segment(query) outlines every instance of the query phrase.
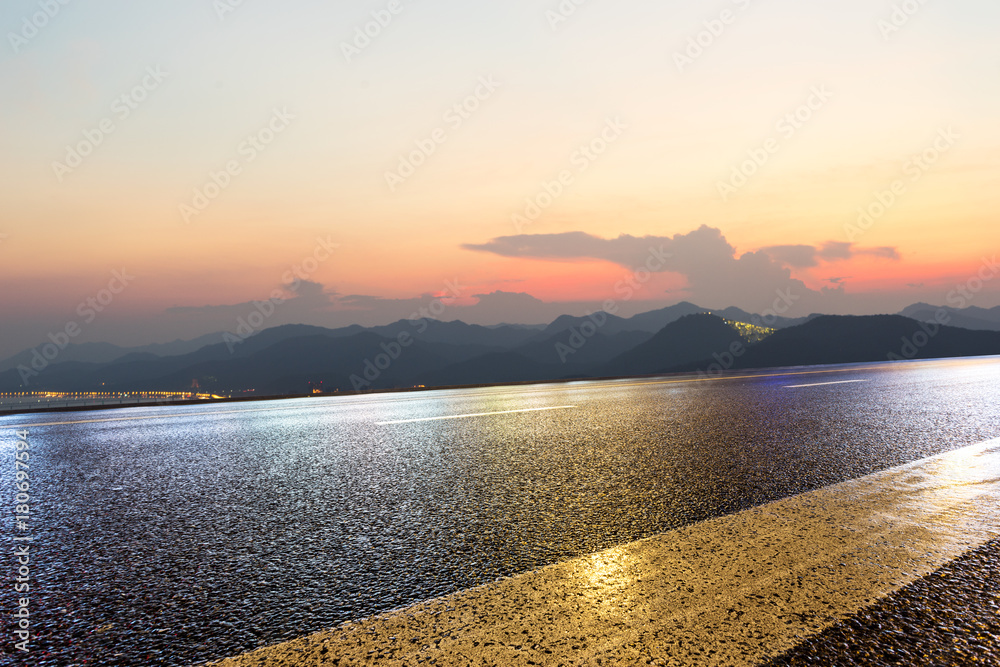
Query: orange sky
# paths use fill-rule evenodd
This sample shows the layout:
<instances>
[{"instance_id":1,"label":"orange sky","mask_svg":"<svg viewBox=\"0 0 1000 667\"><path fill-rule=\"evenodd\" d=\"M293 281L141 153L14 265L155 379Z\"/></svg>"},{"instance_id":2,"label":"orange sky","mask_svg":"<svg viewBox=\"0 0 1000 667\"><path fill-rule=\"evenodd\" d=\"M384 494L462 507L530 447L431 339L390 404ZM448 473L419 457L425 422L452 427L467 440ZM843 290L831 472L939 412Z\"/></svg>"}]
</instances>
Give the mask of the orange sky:
<instances>
[{"instance_id":1,"label":"orange sky","mask_svg":"<svg viewBox=\"0 0 1000 667\"><path fill-rule=\"evenodd\" d=\"M850 0L833 8L791 3L587 3L565 21L552 21L559 4L523 0L483 7L450 0L403 1L389 24L348 60L344 48L386 3L344 5L298 0L275 6L245 5L219 16L209 3L184 0L156 9L113 0L93 5L66 5L29 39L23 35L37 6L17 0L0 9L7 45L0 53L0 84L10 92L0 103L0 271L4 351L22 349L75 316L75 305L106 286L112 270L125 267L138 277L85 333L85 338L131 344L200 335L229 325L229 309L265 297L326 238L338 249L307 276L321 296L296 316L321 324L377 323L456 279L469 288L460 303L474 304L474 293L519 292L572 309L615 297L615 285L644 259L612 250L618 236L674 240L707 225L732 246L715 276L693 277L694 267L655 274L628 306L636 311L688 299L709 307L767 303L777 270L810 292L811 306L842 312L894 312L914 301L944 302L950 290L973 277L996 251L1000 164L995 30L1000 10L994 3L925 4L912 16L892 17L892 4ZM742 275L732 294L695 288L726 276L742 255L780 246L824 247L853 241L849 256L797 267L779 259ZM576 231L614 255L549 256L552 250ZM854 229L859 209L878 208L895 186L892 202L867 230ZM1000 304L999 279L977 291L974 306ZM203 211L192 211L213 180L224 183ZM491 242L502 244L536 248L502 255ZM362 310L341 300L352 294L366 297ZM835 285L841 293L824 300L820 290ZM713 23L725 8L730 24Z\"/></svg>"}]
</instances>

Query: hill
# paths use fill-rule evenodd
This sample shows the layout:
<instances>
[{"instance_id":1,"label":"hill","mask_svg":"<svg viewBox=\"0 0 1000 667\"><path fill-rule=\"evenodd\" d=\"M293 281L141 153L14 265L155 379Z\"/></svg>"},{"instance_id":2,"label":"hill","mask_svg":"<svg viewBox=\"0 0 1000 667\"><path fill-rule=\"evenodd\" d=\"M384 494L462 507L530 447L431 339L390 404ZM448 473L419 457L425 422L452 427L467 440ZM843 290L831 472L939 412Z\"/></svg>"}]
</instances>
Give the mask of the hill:
<instances>
[{"instance_id":1,"label":"hill","mask_svg":"<svg viewBox=\"0 0 1000 667\"><path fill-rule=\"evenodd\" d=\"M898 315L856 316L811 316L802 323L775 330L763 330L712 314L701 312L679 316L654 333L628 328L632 319L610 318L601 326L590 318L562 318L546 331L517 326L481 327L460 322L423 321L423 327L407 321L372 329L357 327L335 329L293 324L265 330L239 343L217 341L192 352L166 357L136 351L112 361L92 362L73 360L54 363L29 380L28 391L187 391L196 386L202 391L228 395L252 389L257 396L307 392L312 383L322 382L325 391L369 390L412 387L554 380L572 378L644 375L671 372L763 368L1000 354L1000 331L976 330L926 323ZM0 392L25 391L17 368L0 371ZM679 303L676 310L646 317L646 323L698 307Z\"/></svg>"},{"instance_id":2,"label":"hill","mask_svg":"<svg viewBox=\"0 0 1000 667\"><path fill-rule=\"evenodd\" d=\"M715 354L729 350L732 345L744 342L738 331L717 315L702 314L687 315L667 325L649 340L616 357L596 370L596 375L608 376L629 375L644 375L663 372L682 365L711 358Z\"/></svg>"},{"instance_id":3,"label":"hill","mask_svg":"<svg viewBox=\"0 0 1000 667\"><path fill-rule=\"evenodd\" d=\"M955 327L934 326L897 315L877 316L823 316L799 326L780 330L760 343L749 348L735 363L735 368L751 368L830 364L860 362L988 355L1000 354L1000 332L967 330Z\"/></svg>"}]
</instances>

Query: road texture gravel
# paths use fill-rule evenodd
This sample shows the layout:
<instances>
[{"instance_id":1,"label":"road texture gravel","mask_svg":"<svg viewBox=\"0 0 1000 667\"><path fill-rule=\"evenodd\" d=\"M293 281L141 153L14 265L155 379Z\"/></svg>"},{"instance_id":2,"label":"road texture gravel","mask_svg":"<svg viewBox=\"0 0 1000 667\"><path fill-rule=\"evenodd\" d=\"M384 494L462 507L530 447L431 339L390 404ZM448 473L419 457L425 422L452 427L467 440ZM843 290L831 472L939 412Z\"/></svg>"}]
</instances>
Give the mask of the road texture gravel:
<instances>
[{"instance_id":1,"label":"road texture gravel","mask_svg":"<svg viewBox=\"0 0 1000 667\"><path fill-rule=\"evenodd\" d=\"M723 379L671 378L292 400L230 406L194 406L0 417L0 498L14 498L14 426L26 429L31 449L33 667L165 665L180 667L249 651L718 517L1000 436L1000 359L980 359L786 371ZM13 586L0 586L0 610L18 608ZM13 553L10 531L0 532L4 552ZM0 646L0 661L14 659L10 643ZM449 419L395 424L405 419Z\"/></svg>"},{"instance_id":2,"label":"road texture gravel","mask_svg":"<svg viewBox=\"0 0 1000 667\"><path fill-rule=\"evenodd\" d=\"M909 585L850 618L829 628L768 663L766 667L792 667L817 665L875 667L895 665L939 667L946 666L1000 665L1000 540L995 540L962 556L935 572Z\"/></svg>"},{"instance_id":3,"label":"road texture gravel","mask_svg":"<svg viewBox=\"0 0 1000 667\"><path fill-rule=\"evenodd\" d=\"M1000 443L998 439L628 544L301 639L252 652L221 663L218 667L411 666L423 663L454 667L481 665L656 665L666 667L751 667L797 644L948 562L997 536L1000 524Z\"/></svg>"}]
</instances>

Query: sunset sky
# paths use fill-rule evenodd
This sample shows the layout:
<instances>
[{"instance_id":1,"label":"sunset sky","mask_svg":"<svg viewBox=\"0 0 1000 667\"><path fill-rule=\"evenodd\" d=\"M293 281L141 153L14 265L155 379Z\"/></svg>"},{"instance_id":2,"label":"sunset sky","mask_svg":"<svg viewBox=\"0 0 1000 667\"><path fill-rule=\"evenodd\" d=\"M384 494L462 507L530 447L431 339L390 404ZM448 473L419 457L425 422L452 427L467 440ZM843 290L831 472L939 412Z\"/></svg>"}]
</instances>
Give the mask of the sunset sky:
<instances>
[{"instance_id":1,"label":"sunset sky","mask_svg":"<svg viewBox=\"0 0 1000 667\"><path fill-rule=\"evenodd\" d=\"M729 0L699 3L649 0L357 1L174 0L170 2L6 0L0 8L0 327L0 356L31 347L75 321L82 330L76 340L136 345L233 330L258 300L284 295L266 326L300 321L329 326L388 323L446 295L444 318L483 323L548 321L561 313L581 314L612 298L623 315L688 300L709 308L767 309L784 289L796 295L790 314L895 312L916 301L944 304L958 285L978 285L964 305L1000 305L997 217L1000 207L1000 4L984 0L944 2ZM634 272L654 255L662 257L650 277ZM83 303L106 298L92 319ZM859 208L874 214L859 224Z\"/></svg>"}]
</instances>

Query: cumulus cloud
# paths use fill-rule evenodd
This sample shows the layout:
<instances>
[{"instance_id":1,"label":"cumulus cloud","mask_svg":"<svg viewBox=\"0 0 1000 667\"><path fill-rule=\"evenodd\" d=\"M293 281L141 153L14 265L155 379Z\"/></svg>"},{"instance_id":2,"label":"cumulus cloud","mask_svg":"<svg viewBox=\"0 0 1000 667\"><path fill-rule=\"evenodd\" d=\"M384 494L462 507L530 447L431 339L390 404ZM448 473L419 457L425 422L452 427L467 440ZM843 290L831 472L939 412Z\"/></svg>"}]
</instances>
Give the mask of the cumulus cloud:
<instances>
[{"instance_id":1,"label":"cumulus cloud","mask_svg":"<svg viewBox=\"0 0 1000 667\"><path fill-rule=\"evenodd\" d=\"M487 294L474 294L477 302L464 308L461 315L462 319L471 322L541 323L547 323L559 316L568 306L564 304L556 304L546 303L529 294L497 290Z\"/></svg>"},{"instance_id":2,"label":"cumulus cloud","mask_svg":"<svg viewBox=\"0 0 1000 667\"><path fill-rule=\"evenodd\" d=\"M817 291L809 289L803 282L792 277L790 269L816 266L823 262L841 261L864 255L898 260L898 254L894 248L858 248L849 243L831 242L819 247L804 245L774 246L738 255L719 229L703 226L691 232L670 237L622 235L613 239L605 239L581 232L506 236L481 244L463 244L464 249L512 257L532 258L557 261L606 260L630 268L646 266L650 257L664 257L657 270L679 274L686 277L689 297L697 302L712 304L735 304L751 308L765 308L773 301L775 292L791 289L806 308L819 308L828 297L843 295L842 285Z\"/></svg>"},{"instance_id":3,"label":"cumulus cloud","mask_svg":"<svg viewBox=\"0 0 1000 667\"><path fill-rule=\"evenodd\" d=\"M436 317L443 320L459 319L468 323L491 325L503 322L530 324L547 324L564 313L600 309L600 301L573 303L560 302L546 303L526 293L497 290L487 293L477 293L471 288L451 283L460 294L449 288L442 289L440 294L426 294L405 298L391 298L362 294L340 294L318 282L301 281L295 290L286 292L282 303L276 305L266 321L266 327L296 323L336 327L355 325L372 326L429 315L431 305L438 301L447 308ZM239 319L259 310L257 306L270 296L262 293L259 300L230 304L168 308L162 312L162 320L189 325L181 333L234 329Z\"/></svg>"},{"instance_id":4,"label":"cumulus cloud","mask_svg":"<svg viewBox=\"0 0 1000 667\"><path fill-rule=\"evenodd\" d=\"M779 246L772 246L761 249L774 261L789 266L797 268L817 266L818 262L818 255L816 247L805 245L781 245Z\"/></svg>"},{"instance_id":5,"label":"cumulus cloud","mask_svg":"<svg viewBox=\"0 0 1000 667\"><path fill-rule=\"evenodd\" d=\"M470 324L494 325L501 323L528 324L547 324L562 314L598 310L601 306L601 299L590 302L545 302L527 293L497 290L487 293L468 294L474 301L459 300L438 296L446 309L436 317L445 321L457 319ZM342 318L346 315L361 323L372 324L382 324L431 312L430 307L436 298L430 295L406 299L389 299L373 296L351 295L336 298L336 302L342 310L335 311L334 316Z\"/></svg>"},{"instance_id":6,"label":"cumulus cloud","mask_svg":"<svg viewBox=\"0 0 1000 667\"><path fill-rule=\"evenodd\" d=\"M302 280L297 283L293 291L289 286L277 290L284 302L281 306L286 310L298 313L319 309L330 305L336 297L336 293L327 291L323 284L312 281ZM256 306L256 300L243 303L199 306L180 306L165 309L165 313L169 315L188 317L213 318L226 318L235 317L249 309L253 310ZM261 296L261 301L271 298L271 294Z\"/></svg>"},{"instance_id":7,"label":"cumulus cloud","mask_svg":"<svg viewBox=\"0 0 1000 667\"><path fill-rule=\"evenodd\" d=\"M829 262L847 260L862 256L869 256L891 260L900 260L899 252L893 247L858 248L854 243L830 241L819 247L807 245L781 245L765 247L760 249L778 263L794 268L805 268L817 266L822 262Z\"/></svg>"}]
</instances>

